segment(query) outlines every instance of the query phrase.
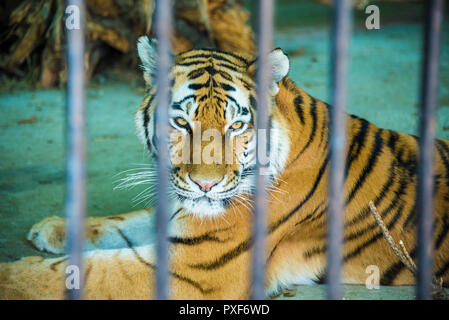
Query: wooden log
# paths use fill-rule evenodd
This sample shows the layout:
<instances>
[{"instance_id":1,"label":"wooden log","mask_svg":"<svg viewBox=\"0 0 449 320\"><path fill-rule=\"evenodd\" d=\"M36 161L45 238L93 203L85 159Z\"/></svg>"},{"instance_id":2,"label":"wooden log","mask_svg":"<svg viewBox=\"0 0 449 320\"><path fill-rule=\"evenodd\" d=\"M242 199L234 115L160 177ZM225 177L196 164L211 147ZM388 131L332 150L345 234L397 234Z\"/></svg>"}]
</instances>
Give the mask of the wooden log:
<instances>
[{"instance_id":1,"label":"wooden log","mask_svg":"<svg viewBox=\"0 0 449 320\"><path fill-rule=\"evenodd\" d=\"M9 14L9 26L0 42L8 44L9 52L3 55L0 64L0 68L9 74L21 77L26 75L34 80L39 87L50 87L66 82L67 70L64 48L65 28L65 0L22 0ZM139 36L146 34L152 36L152 18L154 10L154 0L86 0L86 31L87 41L85 63L87 78L91 77L100 62L113 56L116 63L123 62L123 67L134 68L138 64L135 45ZM217 47L226 50L241 50L254 53L254 46L251 29L246 24L250 14L234 0L180 0L176 2L174 33L172 37L174 54L189 50L197 46Z\"/></svg>"},{"instance_id":2,"label":"wooden log","mask_svg":"<svg viewBox=\"0 0 449 320\"><path fill-rule=\"evenodd\" d=\"M37 6L33 6L32 1L27 1L11 14L10 20L12 24L19 23L23 24L24 28L18 29L11 33L16 35L18 38L18 42L13 46L12 51L7 59L4 61L3 66L6 69L12 70L22 63L29 56L36 46L42 42L42 38L47 27L51 11L53 4L53 0L41 0Z\"/></svg>"}]
</instances>

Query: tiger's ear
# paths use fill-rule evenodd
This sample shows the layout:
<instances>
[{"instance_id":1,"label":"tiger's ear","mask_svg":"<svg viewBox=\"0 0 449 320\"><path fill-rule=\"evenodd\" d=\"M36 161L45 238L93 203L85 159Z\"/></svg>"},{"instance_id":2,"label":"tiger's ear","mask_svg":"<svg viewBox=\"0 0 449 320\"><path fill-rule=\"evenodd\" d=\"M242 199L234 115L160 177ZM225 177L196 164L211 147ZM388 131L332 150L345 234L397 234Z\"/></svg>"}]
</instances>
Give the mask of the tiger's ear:
<instances>
[{"instance_id":1,"label":"tiger's ear","mask_svg":"<svg viewBox=\"0 0 449 320\"><path fill-rule=\"evenodd\" d=\"M279 48L275 48L269 55L269 61L271 66L272 72L272 82L271 91L270 91L272 95L276 95L279 89L278 83L288 74L290 65L288 56ZM251 77L255 77L256 70L257 64L257 59L249 65L247 70Z\"/></svg>"},{"instance_id":2,"label":"tiger's ear","mask_svg":"<svg viewBox=\"0 0 449 320\"><path fill-rule=\"evenodd\" d=\"M151 85L151 80L155 74L156 68L157 55L156 50L157 41L154 39L150 39L146 36L141 36L138 40L137 45L137 49L139 57L142 63L143 73L144 79L147 85Z\"/></svg>"}]
</instances>

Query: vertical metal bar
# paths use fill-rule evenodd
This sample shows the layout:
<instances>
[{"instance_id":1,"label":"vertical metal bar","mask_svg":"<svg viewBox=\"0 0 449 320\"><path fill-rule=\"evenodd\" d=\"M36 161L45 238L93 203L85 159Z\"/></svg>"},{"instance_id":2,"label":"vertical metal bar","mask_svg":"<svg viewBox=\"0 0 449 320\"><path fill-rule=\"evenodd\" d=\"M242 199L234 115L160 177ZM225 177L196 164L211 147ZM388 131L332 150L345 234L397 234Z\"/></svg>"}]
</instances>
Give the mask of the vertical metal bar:
<instances>
[{"instance_id":1,"label":"vertical metal bar","mask_svg":"<svg viewBox=\"0 0 449 320\"><path fill-rule=\"evenodd\" d=\"M66 205L67 227L67 242L69 257L69 265L78 268L80 278L77 282L79 285L79 289L75 288L71 289L67 288L67 297L70 299L82 299L83 295L82 288L82 250L84 230L84 217L86 209L86 194L85 192L86 180L85 147L85 87L84 54L85 42L84 29L85 9L83 0L71 0L67 1L67 6L74 6L73 17L75 19L80 18L79 23L75 22L72 28L67 28L67 62L68 66L67 99L68 108L67 115L67 184Z\"/></svg>"},{"instance_id":2,"label":"vertical metal bar","mask_svg":"<svg viewBox=\"0 0 449 320\"><path fill-rule=\"evenodd\" d=\"M258 62L256 79L257 83L257 128L256 132L257 136L257 152L256 156L257 162L256 177L255 212L253 224L253 240L254 244L253 248L252 271L252 299L260 300L265 299L265 247L266 225L266 195L265 186L267 181L266 168L261 162L261 157L266 156L259 153L259 145L262 143L266 144L266 148L260 148L269 152L269 90L271 83L271 68L269 58L269 54L272 47L273 4L273 0L259 0L258 17Z\"/></svg>"},{"instance_id":3,"label":"vertical metal bar","mask_svg":"<svg viewBox=\"0 0 449 320\"><path fill-rule=\"evenodd\" d=\"M427 9L425 26L424 31L424 56L422 68L421 99L421 118L420 125L418 183L417 197L418 207L418 261L417 284L417 299L431 299L431 281L433 273L433 219L434 157L435 113L437 103L439 59L440 50L441 30L443 14L443 0L429 0L427 3Z\"/></svg>"},{"instance_id":4,"label":"vertical metal bar","mask_svg":"<svg viewBox=\"0 0 449 320\"><path fill-rule=\"evenodd\" d=\"M155 24L156 30L158 62L156 85L157 89L156 96L156 127L158 156L157 160L158 178L158 187L156 217L157 247L156 290L156 298L160 300L164 300L169 298L169 272L168 235L167 231L169 212L170 209L168 195L169 170L168 165L169 161L168 146L168 113L170 94L170 84L169 75L171 64L171 39L172 17L172 0L157 0L155 10Z\"/></svg>"},{"instance_id":5,"label":"vertical metal bar","mask_svg":"<svg viewBox=\"0 0 449 320\"><path fill-rule=\"evenodd\" d=\"M335 0L333 7L333 23L331 35L332 46L331 53L331 92L330 92L332 107L330 111L330 129L329 133L330 145L330 168L329 191L328 239L328 253L327 257L328 261L327 267L328 299L341 299L341 289L340 282L342 267L342 261L341 257L342 247L343 219L344 221L343 197L345 153L346 138L345 133L346 126L344 109L346 104L346 80L348 61L348 54L351 25L351 0Z\"/></svg>"}]
</instances>

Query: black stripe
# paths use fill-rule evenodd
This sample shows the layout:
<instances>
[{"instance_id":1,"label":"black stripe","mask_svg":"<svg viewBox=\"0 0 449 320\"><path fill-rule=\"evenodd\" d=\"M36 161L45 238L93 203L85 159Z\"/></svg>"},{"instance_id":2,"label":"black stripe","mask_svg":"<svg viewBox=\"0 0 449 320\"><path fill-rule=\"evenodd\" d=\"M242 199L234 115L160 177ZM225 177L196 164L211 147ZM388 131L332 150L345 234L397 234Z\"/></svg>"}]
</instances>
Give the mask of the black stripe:
<instances>
[{"instance_id":1,"label":"black stripe","mask_svg":"<svg viewBox=\"0 0 449 320\"><path fill-rule=\"evenodd\" d=\"M284 237L282 237L276 244L271 251L267 259L266 263L268 264L268 263L274 255L274 254L277 249L279 245L284 239Z\"/></svg>"},{"instance_id":2,"label":"black stripe","mask_svg":"<svg viewBox=\"0 0 449 320\"><path fill-rule=\"evenodd\" d=\"M343 260L346 262L351 259L361 254L364 249L373 244L378 240L383 237L383 232L379 232L376 234L370 239L366 241L353 250L349 253L344 256ZM395 215L392 219L387 226L387 230L391 230L397 222L401 215L404 207L403 203L398 209Z\"/></svg>"},{"instance_id":3,"label":"black stripe","mask_svg":"<svg viewBox=\"0 0 449 320\"><path fill-rule=\"evenodd\" d=\"M242 57L232 52L230 52L214 48L201 48L197 50L200 51L205 51L212 52L216 54L218 53L221 54L230 56L239 60L240 60L246 64L250 63L249 62L249 61ZM185 57L188 58L190 57Z\"/></svg>"},{"instance_id":4,"label":"black stripe","mask_svg":"<svg viewBox=\"0 0 449 320\"><path fill-rule=\"evenodd\" d=\"M212 79L208 78L208 80L204 83L197 83L189 84L188 88L193 90L197 90L201 89L205 87L209 87L210 85L210 80Z\"/></svg>"},{"instance_id":5,"label":"black stripe","mask_svg":"<svg viewBox=\"0 0 449 320\"><path fill-rule=\"evenodd\" d=\"M253 88L253 85L252 85L247 81L242 78L238 78L236 79L240 80L245 88L246 89L249 91ZM230 78L229 80L231 80Z\"/></svg>"},{"instance_id":6,"label":"black stripe","mask_svg":"<svg viewBox=\"0 0 449 320\"><path fill-rule=\"evenodd\" d=\"M416 143L416 137L411 135L410 136L410 137L415 138L415 142L416 146L415 147L403 146L400 148L396 147L397 152L396 150L395 154L396 158L401 166L409 172L407 173L411 176L416 176L417 172L417 155L413 152L419 147Z\"/></svg>"},{"instance_id":7,"label":"black stripe","mask_svg":"<svg viewBox=\"0 0 449 320\"><path fill-rule=\"evenodd\" d=\"M52 263L50 266L50 269L54 271L57 271L56 267L62 263L67 261L69 259L67 258L62 258L62 259Z\"/></svg>"},{"instance_id":8,"label":"black stripe","mask_svg":"<svg viewBox=\"0 0 449 320\"><path fill-rule=\"evenodd\" d=\"M271 233L275 231L278 227L284 223L289 219L313 196L316 190L327 167L329 159L329 155L327 155L319 171L317 176L311 189L303 200L289 213L274 223L269 227L268 232Z\"/></svg>"},{"instance_id":9,"label":"black stripe","mask_svg":"<svg viewBox=\"0 0 449 320\"><path fill-rule=\"evenodd\" d=\"M364 220L370 216L371 211L368 203L360 212L360 213L351 220L345 223L345 227L353 225ZM382 187L381 191L376 197L373 201L376 207L379 204L394 183L394 175L391 181L389 178L386 183ZM394 197L399 200L399 196L403 194L403 191L407 185L406 180L404 178L399 182L400 186L396 192L398 194ZM390 206L394 206L396 204L391 202ZM391 171L394 172L394 170Z\"/></svg>"},{"instance_id":10,"label":"black stripe","mask_svg":"<svg viewBox=\"0 0 449 320\"><path fill-rule=\"evenodd\" d=\"M444 149L445 144L441 141L440 140L436 140L435 142L435 146L442 160L446 170L446 174L445 176L448 181L449 181L449 158L448 160L449 153L449 149L445 154L445 147Z\"/></svg>"},{"instance_id":11,"label":"black stripe","mask_svg":"<svg viewBox=\"0 0 449 320\"><path fill-rule=\"evenodd\" d=\"M250 106L255 109L257 108L257 102L255 97L251 94L249 97Z\"/></svg>"},{"instance_id":12,"label":"black stripe","mask_svg":"<svg viewBox=\"0 0 449 320\"><path fill-rule=\"evenodd\" d=\"M348 260L353 258L358 255L366 248L374 243L384 235L380 232L377 232L372 238L358 246L358 247L348 254L343 258L344 262ZM303 255L305 259L309 259L316 255L325 253L327 249L327 245L320 247L315 247L309 250L305 251ZM393 228L401 216L404 208L404 203L398 209L394 217L392 218L387 227L389 229ZM362 230L361 232L357 232L345 238L345 242L348 240L353 240L357 238L360 234L358 233L363 233ZM390 205L390 207L393 207L395 204ZM386 210L384 211L388 211L392 208ZM377 226L377 224L374 225Z\"/></svg>"},{"instance_id":13,"label":"black stripe","mask_svg":"<svg viewBox=\"0 0 449 320\"><path fill-rule=\"evenodd\" d=\"M193 98L195 99L197 97L194 94L186 96L180 100L174 103L177 104L181 104L187 100Z\"/></svg>"},{"instance_id":14,"label":"black stripe","mask_svg":"<svg viewBox=\"0 0 449 320\"><path fill-rule=\"evenodd\" d=\"M133 253L140 262L145 265L154 270L157 269L155 265L147 261L136 251L128 237L126 236L120 228L116 227L115 228L119 234L125 241L128 247ZM205 289L197 282L193 280L174 272L170 271L170 275L177 279L181 281L183 281L191 285L197 289L202 293L205 294L210 293L214 290L212 289Z\"/></svg>"},{"instance_id":15,"label":"black stripe","mask_svg":"<svg viewBox=\"0 0 449 320\"><path fill-rule=\"evenodd\" d=\"M381 135L381 130L379 129L376 134L375 137L372 149L370 150L371 154L369 159L367 165L363 167L362 173L359 176L354 187L349 194L345 202L345 205L348 205L352 199L353 199L357 192L363 185L369 175L372 171L375 165L382 150L383 142Z\"/></svg>"},{"instance_id":16,"label":"black stripe","mask_svg":"<svg viewBox=\"0 0 449 320\"><path fill-rule=\"evenodd\" d=\"M317 273L316 278L317 279L313 280L315 284L325 284L326 282L327 274L326 270L321 271L318 275Z\"/></svg>"},{"instance_id":17,"label":"black stripe","mask_svg":"<svg viewBox=\"0 0 449 320\"><path fill-rule=\"evenodd\" d=\"M198 78L205 74L206 70L205 68L199 68L201 69L196 69L188 73L187 77L191 80L197 79Z\"/></svg>"},{"instance_id":18,"label":"black stripe","mask_svg":"<svg viewBox=\"0 0 449 320\"><path fill-rule=\"evenodd\" d=\"M150 120L150 115L149 117L148 111L153 100L155 96L156 95L151 95L148 102L143 111L144 117L144 129L145 137L148 149L151 150L151 145L149 137L148 126L148 124Z\"/></svg>"},{"instance_id":19,"label":"black stripe","mask_svg":"<svg viewBox=\"0 0 449 320\"><path fill-rule=\"evenodd\" d=\"M312 102L310 106L310 115L312 119L312 125L311 132L309 136L309 138L306 144L299 153L296 157L295 161L306 149L307 149L313 140L316 134L317 122L317 110L316 106L317 100L312 97L311 96Z\"/></svg>"},{"instance_id":20,"label":"black stripe","mask_svg":"<svg viewBox=\"0 0 449 320\"><path fill-rule=\"evenodd\" d=\"M294 102L295 108L299 118L300 122L304 125L305 123L303 107L303 99L300 93L294 100Z\"/></svg>"},{"instance_id":21,"label":"black stripe","mask_svg":"<svg viewBox=\"0 0 449 320\"><path fill-rule=\"evenodd\" d=\"M405 265L400 261L393 263L386 271L382 273L382 276L380 280L380 284L383 285L391 285L395 279L401 272L405 267ZM416 253L416 248L414 248L410 253L410 257L414 258Z\"/></svg>"},{"instance_id":22,"label":"black stripe","mask_svg":"<svg viewBox=\"0 0 449 320\"><path fill-rule=\"evenodd\" d=\"M191 80L193 80L198 78L205 74L206 72L212 76L218 74L226 80L229 81L233 82L233 80L232 76L228 73L222 70L216 70L213 66L209 65L192 71L186 76Z\"/></svg>"},{"instance_id":23,"label":"black stripe","mask_svg":"<svg viewBox=\"0 0 449 320\"><path fill-rule=\"evenodd\" d=\"M231 96L230 95L226 95L226 99L227 98L233 102L234 102L234 103L237 107L238 108L238 112L240 112L242 108L242 106L238 103L236 99L235 99Z\"/></svg>"},{"instance_id":24,"label":"black stripe","mask_svg":"<svg viewBox=\"0 0 449 320\"><path fill-rule=\"evenodd\" d=\"M191 246L200 244L207 241L224 243L227 240L221 240L221 239L217 237L212 235L212 231L197 237L187 237L183 238L179 237L170 237L169 240L172 244L178 244L187 245ZM218 230L221 231L223 230Z\"/></svg>"},{"instance_id":25,"label":"black stripe","mask_svg":"<svg viewBox=\"0 0 449 320\"><path fill-rule=\"evenodd\" d=\"M207 294L211 293L216 290L210 288L206 289L201 286L201 284L191 279L174 272L170 272L170 275L179 280L187 283L199 290L202 294Z\"/></svg>"},{"instance_id":26,"label":"black stripe","mask_svg":"<svg viewBox=\"0 0 449 320\"><path fill-rule=\"evenodd\" d=\"M320 255L325 253L327 249L327 245L323 245L325 246L317 247L312 247L311 249L307 249L307 250L303 252L303 255L304 259L309 259L313 257L313 256Z\"/></svg>"},{"instance_id":27,"label":"black stripe","mask_svg":"<svg viewBox=\"0 0 449 320\"><path fill-rule=\"evenodd\" d=\"M449 259L437 272L435 275L437 279L441 277L443 277L444 274L448 271L449 271Z\"/></svg>"},{"instance_id":28,"label":"black stripe","mask_svg":"<svg viewBox=\"0 0 449 320\"><path fill-rule=\"evenodd\" d=\"M195 269L206 270L213 270L219 268L223 266L250 248L252 244L252 237L247 240L242 242L237 246L233 249L224 254L212 262L204 263L190 265L188 266Z\"/></svg>"},{"instance_id":29,"label":"black stripe","mask_svg":"<svg viewBox=\"0 0 449 320\"><path fill-rule=\"evenodd\" d=\"M231 70L235 72L242 72L238 70L239 69L235 67L235 66L223 63L217 63L216 65L220 67L226 68Z\"/></svg>"},{"instance_id":30,"label":"black stripe","mask_svg":"<svg viewBox=\"0 0 449 320\"><path fill-rule=\"evenodd\" d=\"M204 64L208 62L207 60L193 60L195 61L187 62L177 62L176 65L183 66L188 66Z\"/></svg>"},{"instance_id":31,"label":"black stripe","mask_svg":"<svg viewBox=\"0 0 449 320\"><path fill-rule=\"evenodd\" d=\"M233 61L221 55L215 54L216 53L211 53L209 54L197 54L183 58L184 60L195 59L207 59L214 58L212 59L223 61L229 63L238 67L242 67Z\"/></svg>"},{"instance_id":32,"label":"black stripe","mask_svg":"<svg viewBox=\"0 0 449 320\"><path fill-rule=\"evenodd\" d=\"M389 131L390 135L389 139L387 143L388 147L394 152L392 153L396 153L396 146L397 142L399 139L399 134L397 132L393 131Z\"/></svg>"},{"instance_id":33,"label":"black stripe","mask_svg":"<svg viewBox=\"0 0 449 320\"><path fill-rule=\"evenodd\" d=\"M234 80L230 74L222 70L218 70L217 72L220 76L226 80L233 82Z\"/></svg>"},{"instance_id":34,"label":"black stripe","mask_svg":"<svg viewBox=\"0 0 449 320\"><path fill-rule=\"evenodd\" d=\"M170 218L170 222L171 221L182 211L182 208L178 209ZM179 166L178 169L180 169ZM186 180L182 181L185 182L185 181Z\"/></svg>"},{"instance_id":35,"label":"black stripe","mask_svg":"<svg viewBox=\"0 0 449 320\"><path fill-rule=\"evenodd\" d=\"M449 156L449 146L445 143L446 142L439 139L435 139L436 144L437 144L442 148L443 148L447 155ZM449 167L448 168L449 170Z\"/></svg>"},{"instance_id":36,"label":"black stripe","mask_svg":"<svg viewBox=\"0 0 449 320\"><path fill-rule=\"evenodd\" d=\"M416 224L417 214L416 201L416 197L413 198L414 202L406 219L403 224L403 229L405 230L412 221L414 226Z\"/></svg>"},{"instance_id":37,"label":"black stripe","mask_svg":"<svg viewBox=\"0 0 449 320\"><path fill-rule=\"evenodd\" d=\"M394 208L397 205L400 198L404 193L405 187L408 185L401 179L400 185L398 189L395 193L393 200L391 200L389 206L380 213L381 218L386 218L388 215ZM376 206L382 201L386 194L394 183L394 164L390 168L390 176L386 183L381 190L381 191L376 197L375 201L373 201ZM370 224L362 229L359 229L355 232L344 237L344 241L349 241L353 240L357 238L361 235L370 230L375 229L379 225L375 222Z\"/></svg>"},{"instance_id":38,"label":"black stripe","mask_svg":"<svg viewBox=\"0 0 449 320\"><path fill-rule=\"evenodd\" d=\"M449 154L449 150L445 143L442 141L436 138L435 142L435 146L442 160L445 170L446 185L447 184L449 184L449 158L448 160ZM443 198L447 201L449 201L449 194L447 190ZM437 191L436 189L435 192Z\"/></svg>"},{"instance_id":39,"label":"black stripe","mask_svg":"<svg viewBox=\"0 0 449 320\"><path fill-rule=\"evenodd\" d=\"M442 223L442 225L440 233L437 235L435 244L435 248L437 251L440 247L449 231L449 217L447 213L443 216Z\"/></svg>"},{"instance_id":40,"label":"black stripe","mask_svg":"<svg viewBox=\"0 0 449 320\"><path fill-rule=\"evenodd\" d=\"M307 221L302 222L305 224L312 223L312 222L317 220L324 216L325 213L327 213L328 208L326 205L324 208L309 220Z\"/></svg>"},{"instance_id":41,"label":"black stripe","mask_svg":"<svg viewBox=\"0 0 449 320\"><path fill-rule=\"evenodd\" d=\"M236 90L233 86L223 83L219 83L221 88L227 91L236 91Z\"/></svg>"},{"instance_id":42,"label":"black stripe","mask_svg":"<svg viewBox=\"0 0 449 320\"><path fill-rule=\"evenodd\" d=\"M325 111L322 115L323 119L322 120L322 125L320 137L320 141L318 145L318 148L320 148L323 142L324 141L325 141L325 145L323 149L325 151L327 151L328 141L328 126L329 110L329 106L327 103L323 103L325 107L324 109Z\"/></svg>"},{"instance_id":43,"label":"black stripe","mask_svg":"<svg viewBox=\"0 0 449 320\"><path fill-rule=\"evenodd\" d=\"M172 106L173 109L176 110L180 111L184 111L179 103L173 103Z\"/></svg>"},{"instance_id":44,"label":"black stripe","mask_svg":"<svg viewBox=\"0 0 449 320\"><path fill-rule=\"evenodd\" d=\"M353 137L351 143L349 147L346 163L345 170L345 177L347 177L350 169L354 161L358 159L359 155L362 153L361 151L365 144L369 131L370 123L364 119L358 118L360 121L360 128L357 133Z\"/></svg>"},{"instance_id":45,"label":"black stripe","mask_svg":"<svg viewBox=\"0 0 449 320\"><path fill-rule=\"evenodd\" d=\"M316 217L316 214L318 210L324 203L325 202L321 202L311 213L307 215L302 219L295 224L295 226L299 225L308 220L312 218L312 217ZM324 211L327 209L327 205L325 208L321 210L318 214L319 215Z\"/></svg>"},{"instance_id":46,"label":"black stripe","mask_svg":"<svg viewBox=\"0 0 449 320\"><path fill-rule=\"evenodd\" d=\"M156 114L153 118L153 126L154 130L153 131L154 133L152 137L151 141L153 145L155 150L157 151L158 142L158 138L156 134L157 130L157 123ZM158 153L156 152L153 153L156 158L158 157Z\"/></svg>"},{"instance_id":47,"label":"black stripe","mask_svg":"<svg viewBox=\"0 0 449 320\"><path fill-rule=\"evenodd\" d=\"M85 289L87 282L88 284L88 279L92 270L92 264L88 264L84 275L84 278L83 285ZM120 267L122 268L121 264Z\"/></svg>"}]
</instances>

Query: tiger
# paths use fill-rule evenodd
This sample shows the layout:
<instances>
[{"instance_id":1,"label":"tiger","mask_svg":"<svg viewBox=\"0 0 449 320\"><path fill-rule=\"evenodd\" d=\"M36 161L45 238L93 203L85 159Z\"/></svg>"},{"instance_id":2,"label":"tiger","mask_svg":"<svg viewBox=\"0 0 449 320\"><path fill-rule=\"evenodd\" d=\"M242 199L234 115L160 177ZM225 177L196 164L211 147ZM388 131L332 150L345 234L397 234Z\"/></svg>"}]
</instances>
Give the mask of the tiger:
<instances>
[{"instance_id":1,"label":"tiger","mask_svg":"<svg viewBox=\"0 0 449 320\"><path fill-rule=\"evenodd\" d=\"M253 241L252 228L256 170L255 165L257 98L255 81L258 58L250 55L213 49L195 49L175 55L170 71L169 138L169 195L171 207L168 232L170 266L169 271L169 297L173 299L249 299L252 295L251 270ZM289 78L290 60L281 48L269 52L271 76L268 97L270 135L266 169L266 196L267 210L265 248L265 295L273 297L298 285L312 285L326 282L329 155L329 136L330 106L306 93ZM415 136L381 128L357 116L346 114L346 134L344 179L344 225L341 282L347 284L366 284L367 266L378 266L381 285L413 285L416 279L390 248L370 210L369 203L373 202L393 239L402 240L413 259L417 254L417 205L416 201L418 140ZM85 299L155 299L156 242L152 237L156 209L146 209L124 214L87 219L82 281ZM0 264L0 295L2 299L64 299L66 290L65 280L69 257L45 258L37 256ZM449 141L435 138L434 244L434 275L449 286ZM157 122L155 118L157 84L155 80L157 55L156 43L145 36L138 39L137 50L142 64L146 93L134 116L138 135L154 162L158 156ZM27 238L39 250L55 253L65 253L65 219L56 216L47 218L32 227ZM201 157L194 162L192 153L182 161L175 161L181 150L209 150L214 147L212 160ZM202 139L193 146L194 136L212 129L219 132L219 137ZM150 165L142 175L149 180L157 174ZM226 149L233 161L224 161Z\"/></svg>"}]
</instances>

